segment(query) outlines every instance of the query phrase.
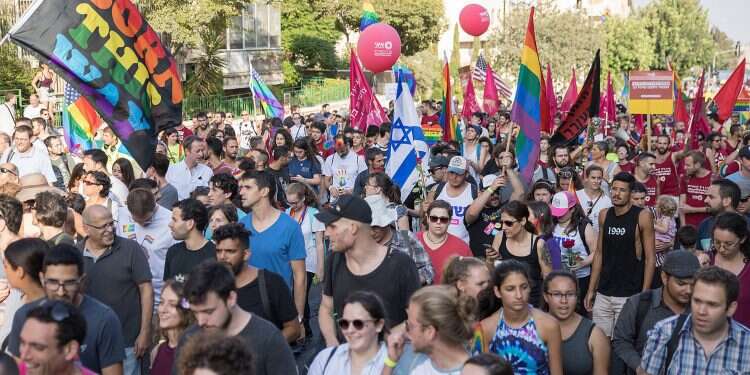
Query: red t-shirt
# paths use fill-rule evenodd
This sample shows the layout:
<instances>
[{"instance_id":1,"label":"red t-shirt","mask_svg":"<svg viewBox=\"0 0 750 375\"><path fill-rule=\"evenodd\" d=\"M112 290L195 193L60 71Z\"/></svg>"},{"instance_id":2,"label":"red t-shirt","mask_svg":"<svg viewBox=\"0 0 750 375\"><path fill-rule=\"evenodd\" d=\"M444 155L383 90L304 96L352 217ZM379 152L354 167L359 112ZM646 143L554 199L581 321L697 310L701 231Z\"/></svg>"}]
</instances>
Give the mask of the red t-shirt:
<instances>
[{"instance_id":1,"label":"red t-shirt","mask_svg":"<svg viewBox=\"0 0 750 375\"><path fill-rule=\"evenodd\" d=\"M630 161L629 161L624 164L618 164L620 168L621 171L624 172L631 173L629 174L634 175L635 167L636 166L634 162Z\"/></svg>"},{"instance_id":2,"label":"red t-shirt","mask_svg":"<svg viewBox=\"0 0 750 375\"><path fill-rule=\"evenodd\" d=\"M654 207L656 203L657 195L657 179L653 175L649 175L648 180L642 182L646 188L645 204L650 207Z\"/></svg>"},{"instance_id":3,"label":"red t-shirt","mask_svg":"<svg viewBox=\"0 0 750 375\"><path fill-rule=\"evenodd\" d=\"M439 122L439 113L435 113L437 114L429 115L423 115L421 119L421 125L430 124L438 124Z\"/></svg>"},{"instance_id":4,"label":"red t-shirt","mask_svg":"<svg viewBox=\"0 0 750 375\"><path fill-rule=\"evenodd\" d=\"M469 257L473 256L471 251L466 242L453 235L449 234L444 244L437 249L433 249L428 246L423 237L425 232L418 232L416 235L418 239L425 249L432 262L435 274L433 284L440 284L443 270L448 261L454 256L465 256Z\"/></svg>"},{"instance_id":5,"label":"red t-shirt","mask_svg":"<svg viewBox=\"0 0 750 375\"><path fill-rule=\"evenodd\" d=\"M657 177L660 183L660 194L675 196L679 195L679 182L676 167L672 159L672 155L670 152L663 163L656 163L656 166L652 173L653 175Z\"/></svg>"},{"instance_id":6,"label":"red t-shirt","mask_svg":"<svg viewBox=\"0 0 750 375\"><path fill-rule=\"evenodd\" d=\"M711 184L711 173L709 173L704 177L687 177L681 188L681 194L686 194L686 204L693 207L704 207L708 189ZM698 228L702 220L710 215L707 213L691 213L689 214L685 214L685 224L693 225L696 228Z\"/></svg>"},{"instance_id":7,"label":"red t-shirt","mask_svg":"<svg viewBox=\"0 0 750 375\"><path fill-rule=\"evenodd\" d=\"M178 133L178 136L180 141L184 141L187 137L192 136L194 133L188 128L183 126L181 129L179 128L176 129Z\"/></svg>"}]
</instances>

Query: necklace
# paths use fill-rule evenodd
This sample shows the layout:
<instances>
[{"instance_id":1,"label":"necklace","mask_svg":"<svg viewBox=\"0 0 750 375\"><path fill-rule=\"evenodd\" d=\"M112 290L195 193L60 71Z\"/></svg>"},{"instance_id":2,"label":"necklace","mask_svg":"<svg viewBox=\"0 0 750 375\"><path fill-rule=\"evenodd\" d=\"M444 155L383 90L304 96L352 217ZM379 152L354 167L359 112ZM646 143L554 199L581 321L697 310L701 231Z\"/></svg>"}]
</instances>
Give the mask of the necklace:
<instances>
[{"instance_id":1,"label":"necklace","mask_svg":"<svg viewBox=\"0 0 750 375\"><path fill-rule=\"evenodd\" d=\"M425 234L424 238L430 243L439 247L447 241L447 234L443 239L439 240L435 240L432 238L431 237L431 233L429 232L424 232Z\"/></svg>"}]
</instances>

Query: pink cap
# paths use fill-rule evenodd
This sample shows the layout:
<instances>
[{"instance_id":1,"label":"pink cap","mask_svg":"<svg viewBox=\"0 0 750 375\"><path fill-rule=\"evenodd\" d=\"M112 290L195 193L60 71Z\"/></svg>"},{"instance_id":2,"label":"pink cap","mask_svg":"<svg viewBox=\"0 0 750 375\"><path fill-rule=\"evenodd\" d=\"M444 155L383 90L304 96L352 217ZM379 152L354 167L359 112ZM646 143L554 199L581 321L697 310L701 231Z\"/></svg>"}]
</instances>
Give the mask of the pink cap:
<instances>
[{"instance_id":1,"label":"pink cap","mask_svg":"<svg viewBox=\"0 0 750 375\"><path fill-rule=\"evenodd\" d=\"M567 191L562 191L554 194L551 204L551 212L552 216L557 217L562 217L568 212L570 208L574 207L577 203L577 198L575 194L571 192Z\"/></svg>"}]
</instances>

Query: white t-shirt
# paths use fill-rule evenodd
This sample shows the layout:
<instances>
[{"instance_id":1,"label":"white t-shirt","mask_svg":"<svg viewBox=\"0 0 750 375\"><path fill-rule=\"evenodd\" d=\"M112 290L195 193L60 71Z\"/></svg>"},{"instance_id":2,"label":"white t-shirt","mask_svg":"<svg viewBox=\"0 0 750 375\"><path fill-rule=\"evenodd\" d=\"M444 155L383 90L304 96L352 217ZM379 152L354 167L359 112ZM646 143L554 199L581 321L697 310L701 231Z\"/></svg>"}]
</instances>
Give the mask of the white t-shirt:
<instances>
[{"instance_id":1,"label":"white t-shirt","mask_svg":"<svg viewBox=\"0 0 750 375\"><path fill-rule=\"evenodd\" d=\"M9 136L12 136L15 128L15 123L16 115L15 110L12 105L6 104L8 103L0 104L0 132L2 132Z\"/></svg>"},{"instance_id":2,"label":"white t-shirt","mask_svg":"<svg viewBox=\"0 0 750 375\"><path fill-rule=\"evenodd\" d=\"M195 188L199 186L208 186L209 180L213 176L213 172L211 168L203 164L199 163L191 169L188 169L185 159L180 162L170 165L165 177L168 183L175 187L178 193L178 198L181 200L188 198Z\"/></svg>"},{"instance_id":3,"label":"white t-shirt","mask_svg":"<svg viewBox=\"0 0 750 375\"><path fill-rule=\"evenodd\" d=\"M412 344L407 344L401 357L398 362L396 367L393 372L394 375L460 375L464 365L451 369L439 369L434 366L429 356L422 353L415 353Z\"/></svg>"},{"instance_id":4,"label":"white t-shirt","mask_svg":"<svg viewBox=\"0 0 750 375\"><path fill-rule=\"evenodd\" d=\"M322 171L324 176L328 177L332 177L332 185L342 187L346 189L353 189L356 178L359 173L367 169L366 163L363 157L350 150L343 158L337 153L328 156L323 164Z\"/></svg>"},{"instance_id":5,"label":"white t-shirt","mask_svg":"<svg viewBox=\"0 0 750 375\"><path fill-rule=\"evenodd\" d=\"M137 242L144 249L151 271L156 305L159 304L161 291L163 284L163 276L167 251L169 247L178 242L173 239L169 226L171 219L171 212L157 204L156 211L146 227L142 226L134 221L127 207L121 207L118 214L118 218L116 234L122 237L128 238Z\"/></svg>"},{"instance_id":6,"label":"white t-shirt","mask_svg":"<svg viewBox=\"0 0 750 375\"><path fill-rule=\"evenodd\" d=\"M568 251L563 245L563 240L570 239L574 241L574 246L569 249L577 258L586 258L589 254L587 252L580 233L577 229L571 233L565 233L566 228L558 224L556 224L553 233L553 241L557 241L561 254L561 263L565 265L569 258ZM588 266L577 270L575 272L577 278L583 278L591 275L591 267Z\"/></svg>"},{"instance_id":7,"label":"white t-shirt","mask_svg":"<svg viewBox=\"0 0 750 375\"><path fill-rule=\"evenodd\" d=\"M41 117L41 110L45 108L42 104L38 104L36 107L31 105L26 106L23 112L23 117L30 119L36 118L37 117Z\"/></svg>"},{"instance_id":8,"label":"white t-shirt","mask_svg":"<svg viewBox=\"0 0 750 375\"><path fill-rule=\"evenodd\" d=\"M448 233L458 237L468 244L469 242L469 233L465 225L464 220L465 213L468 207L473 202L472 193L472 189L470 185L466 183L464 191L455 197L448 196L448 187L444 186L441 192L435 199L438 200L443 200L449 203L452 208L452 215L451 222L448 228Z\"/></svg>"},{"instance_id":9,"label":"white t-shirt","mask_svg":"<svg viewBox=\"0 0 750 375\"><path fill-rule=\"evenodd\" d=\"M311 272L313 273L317 271L317 254L315 233L325 231L325 226L320 221L316 219L314 215L318 213L318 209L311 207L307 207L303 217L303 221L300 224L304 239L306 252L305 264L307 272ZM285 212L291 216L291 210L289 207Z\"/></svg>"},{"instance_id":10,"label":"white t-shirt","mask_svg":"<svg viewBox=\"0 0 750 375\"><path fill-rule=\"evenodd\" d=\"M601 197L592 199L584 192L586 191L582 189L575 192L581 206L592 224L595 234L598 234L599 230L599 214L602 209L612 207L612 203L610 197L605 194L601 194Z\"/></svg>"},{"instance_id":11,"label":"white t-shirt","mask_svg":"<svg viewBox=\"0 0 750 375\"><path fill-rule=\"evenodd\" d=\"M57 180L49 156L46 151L32 145L26 152L22 153L18 152L15 148L8 148L0 159L2 162L13 163L17 167L19 174L19 178L34 173L40 173L44 175L48 183L52 183Z\"/></svg>"},{"instance_id":12,"label":"white t-shirt","mask_svg":"<svg viewBox=\"0 0 750 375\"><path fill-rule=\"evenodd\" d=\"M297 140L298 139L306 136L306 129L303 123L299 125L295 125L290 128L290 132L293 139L293 140Z\"/></svg>"}]
</instances>

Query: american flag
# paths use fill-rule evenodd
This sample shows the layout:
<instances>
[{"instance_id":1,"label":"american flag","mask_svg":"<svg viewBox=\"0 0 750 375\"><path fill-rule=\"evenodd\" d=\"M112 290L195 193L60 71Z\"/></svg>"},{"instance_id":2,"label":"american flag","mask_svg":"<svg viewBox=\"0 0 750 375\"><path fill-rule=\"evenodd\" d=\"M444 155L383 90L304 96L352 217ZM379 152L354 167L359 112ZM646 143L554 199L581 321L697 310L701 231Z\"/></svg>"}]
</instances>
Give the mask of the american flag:
<instances>
[{"instance_id":1,"label":"american flag","mask_svg":"<svg viewBox=\"0 0 750 375\"><path fill-rule=\"evenodd\" d=\"M482 54L480 54L477 61L475 69L473 69L472 79L482 82L486 81L486 76L487 64ZM508 84L504 82L496 72L493 72L494 77L494 81L499 95L506 98L510 98L512 94L512 91Z\"/></svg>"}]
</instances>

